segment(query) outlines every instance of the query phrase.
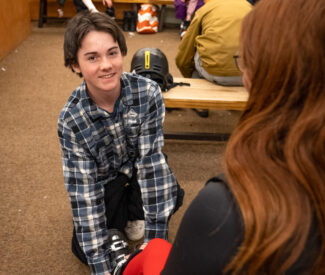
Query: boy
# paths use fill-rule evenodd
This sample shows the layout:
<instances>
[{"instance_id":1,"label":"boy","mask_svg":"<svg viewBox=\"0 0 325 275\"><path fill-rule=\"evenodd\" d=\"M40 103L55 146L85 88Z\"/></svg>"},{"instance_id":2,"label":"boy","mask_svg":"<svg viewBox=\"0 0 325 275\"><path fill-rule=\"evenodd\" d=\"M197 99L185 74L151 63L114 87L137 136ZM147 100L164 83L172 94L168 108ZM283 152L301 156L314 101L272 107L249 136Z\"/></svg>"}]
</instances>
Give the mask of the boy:
<instances>
[{"instance_id":1,"label":"boy","mask_svg":"<svg viewBox=\"0 0 325 275\"><path fill-rule=\"evenodd\" d=\"M126 233L127 237L132 240L139 240L144 236L144 243L156 237L167 239L169 217L182 205L183 192L168 166L164 155L161 151L164 143L162 127L165 111L162 95L158 84L135 74L123 73L123 58L127 52L125 38L116 23L103 13L82 12L76 15L68 24L64 40L64 51L65 65L84 78L84 82L73 92L60 114L58 122L58 133L62 149L63 167L65 183L70 198L74 224L74 232L72 242L72 251L81 261L89 265L93 274L109 274L114 267L109 256L113 244L109 243L108 229L115 228Z\"/></svg>"}]
</instances>

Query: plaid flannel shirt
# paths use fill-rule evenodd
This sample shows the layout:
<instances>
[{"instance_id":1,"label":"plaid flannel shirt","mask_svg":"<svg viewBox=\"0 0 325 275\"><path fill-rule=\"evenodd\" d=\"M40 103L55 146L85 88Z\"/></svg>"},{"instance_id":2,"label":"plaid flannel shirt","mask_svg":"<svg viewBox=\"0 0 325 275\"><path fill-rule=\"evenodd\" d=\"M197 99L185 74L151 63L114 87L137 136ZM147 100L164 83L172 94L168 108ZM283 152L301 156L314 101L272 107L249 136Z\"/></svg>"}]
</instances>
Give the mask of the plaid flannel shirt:
<instances>
[{"instance_id":1,"label":"plaid flannel shirt","mask_svg":"<svg viewBox=\"0 0 325 275\"><path fill-rule=\"evenodd\" d=\"M85 82L73 92L60 114L58 122L58 133L62 149L63 170L65 183L70 199L75 227L79 243L85 253L93 274L102 274L112 271L109 262L107 238L107 221L105 215L104 192L104 186L121 172L131 177L133 168L137 168L137 178L141 189L145 218L145 242L157 237L167 239L168 221L175 207L177 192L177 181L168 166L161 150L164 144L162 125L165 114L165 109L161 92L159 87L155 82L134 74L123 73L121 77L121 91L120 96L115 105L113 114L100 108L90 99Z\"/></svg>"}]
</instances>

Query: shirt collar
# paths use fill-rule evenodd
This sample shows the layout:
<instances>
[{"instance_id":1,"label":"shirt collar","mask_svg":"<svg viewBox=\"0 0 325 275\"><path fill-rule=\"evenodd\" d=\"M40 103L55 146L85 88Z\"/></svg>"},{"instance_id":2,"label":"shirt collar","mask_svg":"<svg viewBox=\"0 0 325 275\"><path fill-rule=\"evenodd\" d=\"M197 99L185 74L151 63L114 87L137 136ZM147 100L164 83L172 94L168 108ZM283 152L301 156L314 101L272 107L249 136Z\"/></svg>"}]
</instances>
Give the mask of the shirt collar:
<instances>
[{"instance_id":1,"label":"shirt collar","mask_svg":"<svg viewBox=\"0 0 325 275\"><path fill-rule=\"evenodd\" d=\"M80 94L81 104L83 108L87 113L92 120L94 121L104 116L105 117L109 116L109 114L100 108L98 106L90 97L87 91L87 88L86 83L84 80L83 82L80 86Z\"/></svg>"},{"instance_id":2,"label":"shirt collar","mask_svg":"<svg viewBox=\"0 0 325 275\"><path fill-rule=\"evenodd\" d=\"M91 99L87 91L86 81L82 81L84 82L80 85L80 97L82 106L93 120L96 120L104 116L104 117L108 117L109 113L105 111L98 107L96 103ZM132 91L129 78L128 78L126 73L122 73L121 78L121 87L120 98L123 104L127 106L129 106L133 104L133 100Z\"/></svg>"}]
</instances>

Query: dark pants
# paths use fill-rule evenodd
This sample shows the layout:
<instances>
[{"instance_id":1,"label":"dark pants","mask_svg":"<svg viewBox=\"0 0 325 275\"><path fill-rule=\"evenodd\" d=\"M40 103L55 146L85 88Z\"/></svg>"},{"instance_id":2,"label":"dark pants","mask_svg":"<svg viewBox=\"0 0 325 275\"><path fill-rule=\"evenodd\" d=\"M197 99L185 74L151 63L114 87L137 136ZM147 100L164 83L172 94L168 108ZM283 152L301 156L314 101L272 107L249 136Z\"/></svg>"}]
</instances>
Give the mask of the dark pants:
<instances>
[{"instance_id":1,"label":"dark pants","mask_svg":"<svg viewBox=\"0 0 325 275\"><path fill-rule=\"evenodd\" d=\"M110 211L106 211L107 223L108 229L113 228L123 231L128 221L137 220L144 220L143 203L141 197L141 193L139 185L137 181L136 170L135 170L131 179L130 179L125 175L120 172L116 179L108 183L105 187L105 193L104 197L106 209ZM81 248L77 239L76 233L74 228L73 232L72 243L72 251L78 259L87 265L87 260L85 255Z\"/></svg>"},{"instance_id":2,"label":"dark pants","mask_svg":"<svg viewBox=\"0 0 325 275\"><path fill-rule=\"evenodd\" d=\"M116 179L108 183L105 187L105 193L104 197L106 208L111 211L106 211L107 223L108 229L113 228L123 231L128 221L137 220L144 220L143 203L141 197L141 191L137 179L137 172L135 168L131 180L125 175L121 173L118 175ZM72 247L72 251L79 260L85 264L87 264L87 259L78 242L75 230L73 228ZM175 209L173 213L175 213L182 204L184 195L184 190L177 183L177 199Z\"/></svg>"},{"instance_id":3,"label":"dark pants","mask_svg":"<svg viewBox=\"0 0 325 275\"><path fill-rule=\"evenodd\" d=\"M75 0L73 1L77 11L78 12L86 10L88 10L88 8L83 4L82 0Z\"/></svg>"}]
</instances>

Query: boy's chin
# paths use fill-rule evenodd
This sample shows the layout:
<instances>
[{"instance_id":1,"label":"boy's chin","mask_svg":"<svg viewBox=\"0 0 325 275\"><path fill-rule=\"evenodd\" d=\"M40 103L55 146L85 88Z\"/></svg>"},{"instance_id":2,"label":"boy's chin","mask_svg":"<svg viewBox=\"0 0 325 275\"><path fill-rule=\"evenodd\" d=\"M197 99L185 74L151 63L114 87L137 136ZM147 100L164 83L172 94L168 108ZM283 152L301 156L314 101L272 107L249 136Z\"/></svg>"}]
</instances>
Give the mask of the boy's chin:
<instances>
[{"instance_id":1,"label":"boy's chin","mask_svg":"<svg viewBox=\"0 0 325 275\"><path fill-rule=\"evenodd\" d=\"M103 84L105 85L100 85L100 89L106 91L110 92L111 91L115 91L120 88L120 82L115 79L113 80L107 81L108 83Z\"/></svg>"}]
</instances>

